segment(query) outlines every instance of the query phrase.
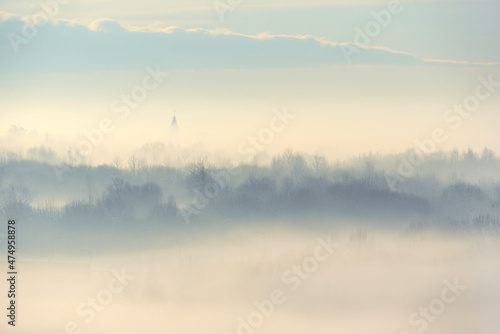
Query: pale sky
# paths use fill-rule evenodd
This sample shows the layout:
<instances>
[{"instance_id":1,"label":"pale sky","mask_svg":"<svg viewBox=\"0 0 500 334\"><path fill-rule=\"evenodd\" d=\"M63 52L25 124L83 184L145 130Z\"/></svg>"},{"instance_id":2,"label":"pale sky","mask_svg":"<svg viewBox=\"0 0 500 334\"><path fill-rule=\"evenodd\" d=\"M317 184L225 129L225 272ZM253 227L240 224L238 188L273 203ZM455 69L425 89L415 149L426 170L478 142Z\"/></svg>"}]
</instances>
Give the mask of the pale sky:
<instances>
[{"instance_id":1,"label":"pale sky","mask_svg":"<svg viewBox=\"0 0 500 334\"><path fill-rule=\"evenodd\" d=\"M499 86L454 128L450 118L459 114L446 112L475 94L481 77L500 82L500 42L496 33L500 30L500 1L415 1L392 5L387 1L272 1L246 0L220 17L211 0L163 1L62 1L50 16L51 22L40 21L35 32L25 25L41 10L36 1L3 0L0 10L0 105L0 145L9 145L8 130L14 124L36 132L39 138L73 146L85 138L83 132L96 128L103 119L109 119L115 126L93 151L94 161L102 161L118 152L125 153L153 141L168 142L168 126L176 109L181 135L181 144L186 147L202 142L210 150L223 150L232 155L238 155L238 146L267 127L274 116L273 109L286 109L296 117L262 149L272 155L288 147L310 153L318 152L341 158L369 152L398 152L414 146L415 141L427 138L435 128L443 128L448 138L438 149L491 148L500 152ZM116 107L124 105L121 98L145 83L150 87L145 96L124 119ZM169 76L145 79L153 69L169 72Z\"/></svg>"}]
</instances>

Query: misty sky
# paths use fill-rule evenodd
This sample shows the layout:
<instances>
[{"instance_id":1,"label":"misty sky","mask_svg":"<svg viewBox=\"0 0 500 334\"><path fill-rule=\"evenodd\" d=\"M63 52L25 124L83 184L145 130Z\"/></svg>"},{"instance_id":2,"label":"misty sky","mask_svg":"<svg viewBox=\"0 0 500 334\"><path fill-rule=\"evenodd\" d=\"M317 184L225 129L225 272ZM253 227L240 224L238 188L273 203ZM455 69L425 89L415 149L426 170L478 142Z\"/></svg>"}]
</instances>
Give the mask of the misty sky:
<instances>
[{"instance_id":1,"label":"misty sky","mask_svg":"<svg viewBox=\"0 0 500 334\"><path fill-rule=\"evenodd\" d=\"M289 147L311 153L319 152L334 157L346 157L368 152L397 152L415 146L415 141L429 138L434 129L441 128L447 136L437 149L482 149L485 145L500 152L499 86L466 117L446 112L475 94L481 77L500 82L500 44L497 34L500 29L500 1L403 1L398 5L385 1L359 1L247 0L219 16L211 0L80 1L76 0L62 1L48 23L40 21L35 32L26 30L26 23L42 10L36 1L3 0L0 11L0 144L9 145L12 140L7 133L13 124L34 132L33 142L59 143L59 147L78 144L84 137L83 131L97 128L102 119L109 118L114 126L94 150L95 161L136 149L146 142L168 141L168 127L176 109L183 147L202 143L210 150L223 150L231 155L237 155L240 144L269 125L275 108L286 109L296 117L262 149L271 155ZM147 96L124 116L122 94L127 94L146 81L153 89L147 89ZM169 72L169 76L145 79L153 69ZM371 28L380 29L361 39L357 29Z\"/></svg>"}]
</instances>

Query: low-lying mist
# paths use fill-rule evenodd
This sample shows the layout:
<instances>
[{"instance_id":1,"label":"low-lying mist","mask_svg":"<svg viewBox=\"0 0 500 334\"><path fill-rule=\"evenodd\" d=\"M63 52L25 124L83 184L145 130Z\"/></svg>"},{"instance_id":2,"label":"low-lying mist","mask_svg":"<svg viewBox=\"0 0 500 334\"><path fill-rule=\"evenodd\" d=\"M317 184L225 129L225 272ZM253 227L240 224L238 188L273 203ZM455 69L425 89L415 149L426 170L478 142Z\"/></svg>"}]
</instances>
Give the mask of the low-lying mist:
<instances>
[{"instance_id":1,"label":"low-lying mist","mask_svg":"<svg viewBox=\"0 0 500 334\"><path fill-rule=\"evenodd\" d=\"M499 273L500 245L498 238L482 234L447 234L430 230L393 233L367 228L353 228L346 224L345 228L300 230L269 227L227 229L218 233L173 239L168 236L149 238L117 248L115 244L121 239L108 240L113 252L102 252L102 245L89 240L84 250L80 244L66 245L66 251L49 254L19 256L19 265L18 332L23 333L87 333L92 334L127 333L228 333L354 333L396 333L494 333L500 308L500 289L497 283Z\"/></svg>"},{"instance_id":2,"label":"low-lying mist","mask_svg":"<svg viewBox=\"0 0 500 334\"><path fill-rule=\"evenodd\" d=\"M118 165L68 165L11 157L0 159L0 221L16 220L17 297L17 331L24 334L54 333L83 334L131 333L220 334L286 333L395 334L433 333L442 334L498 333L497 316L500 310L500 289L497 282L500 272L500 183L498 177L499 160L490 150L480 156L471 151L460 154L453 152L428 155L412 173L398 171L397 162L401 156L364 156L354 161L333 163L320 156L311 157L288 151L273 158L269 164L249 163L237 166L216 164L204 157L179 166L143 164L132 158L128 167ZM0 226L0 246L4 249L7 233L4 222ZM1 256L0 266L7 268L6 256Z\"/></svg>"}]
</instances>

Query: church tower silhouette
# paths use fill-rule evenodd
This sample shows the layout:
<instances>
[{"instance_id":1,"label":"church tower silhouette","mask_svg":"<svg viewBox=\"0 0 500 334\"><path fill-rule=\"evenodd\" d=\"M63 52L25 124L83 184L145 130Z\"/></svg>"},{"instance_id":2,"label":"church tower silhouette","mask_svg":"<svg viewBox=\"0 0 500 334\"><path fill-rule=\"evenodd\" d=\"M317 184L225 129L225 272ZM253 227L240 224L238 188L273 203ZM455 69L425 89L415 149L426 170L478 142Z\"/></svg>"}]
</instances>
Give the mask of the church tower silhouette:
<instances>
[{"instance_id":1,"label":"church tower silhouette","mask_svg":"<svg viewBox=\"0 0 500 334\"><path fill-rule=\"evenodd\" d=\"M174 110L174 114L169 130L169 146L172 148L179 148L179 129L175 113L175 111Z\"/></svg>"}]
</instances>

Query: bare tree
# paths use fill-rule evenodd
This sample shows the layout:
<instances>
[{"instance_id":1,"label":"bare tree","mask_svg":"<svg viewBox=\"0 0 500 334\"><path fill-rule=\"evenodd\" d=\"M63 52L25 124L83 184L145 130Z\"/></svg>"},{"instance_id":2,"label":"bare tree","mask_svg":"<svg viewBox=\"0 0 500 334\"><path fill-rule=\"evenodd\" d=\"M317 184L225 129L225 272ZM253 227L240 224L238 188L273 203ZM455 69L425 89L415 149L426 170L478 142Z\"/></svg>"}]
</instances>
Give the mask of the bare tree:
<instances>
[{"instance_id":1,"label":"bare tree","mask_svg":"<svg viewBox=\"0 0 500 334\"><path fill-rule=\"evenodd\" d=\"M94 200L93 189L93 179L91 173L92 169L89 167L87 167L86 170L86 181L88 192L88 200L89 204L93 204Z\"/></svg>"},{"instance_id":2,"label":"bare tree","mask_svg":"<svg viewBox=\"0 0 500 334\"><path fill-rule=\"evenodd\" d=\"M327 159L324 156L317 154L313 156L312 164L312 168L316 174L316 175L321 176L325 175L328 172L329 166Z\"/></svg>"},{"instance_id":3,"label":"bare tree","mask_svg":"<svg viewBox=\"0 0 500 334\"><path fill-rule=\"evenodd\" d=\"M188 186L195 188L202 191L208 183L213 182L213 178L211 174L212 174L213 170L211 166L209 165L207 157L199 158L197 162L192 164L188 166L188 175L186 179L186 182Z\"/></svg>"},{"instance_id":4,"label":"bare tree","mask_svg":"<svg viewBox=\"0 0 500 334\"><path fill-rule=\"evenodd\" d=\"M132 173L137 173L140 169L144 168L146 164L144 159L138 157L134 155L130 157L128 163L129 168Z\"/></svg>"},{"instance_id":5,"label":"bare tree","mask_svg":"<svg viewBox=\"0 0 500 334\"><path fill-rule=\"evenodd\" d=\"M117 169L121 169L123 164L123 163L122 159L116 156L116 157L113 158L112 162L112 166L116 168Z\"/></svg>"},{"instance_id":6,"label":"bare tree","mask_svg":"<svg viewBox=\"0 0 500 334\"><path fill-rule=\"evenodd\" d=\"M19 214L25 211L28 206L33 198L33 194L27 187L23 186L16 186L12 185L2 192L2 200L4 207L5 213L15 214Z\"/></svg>"}]
</instances>

